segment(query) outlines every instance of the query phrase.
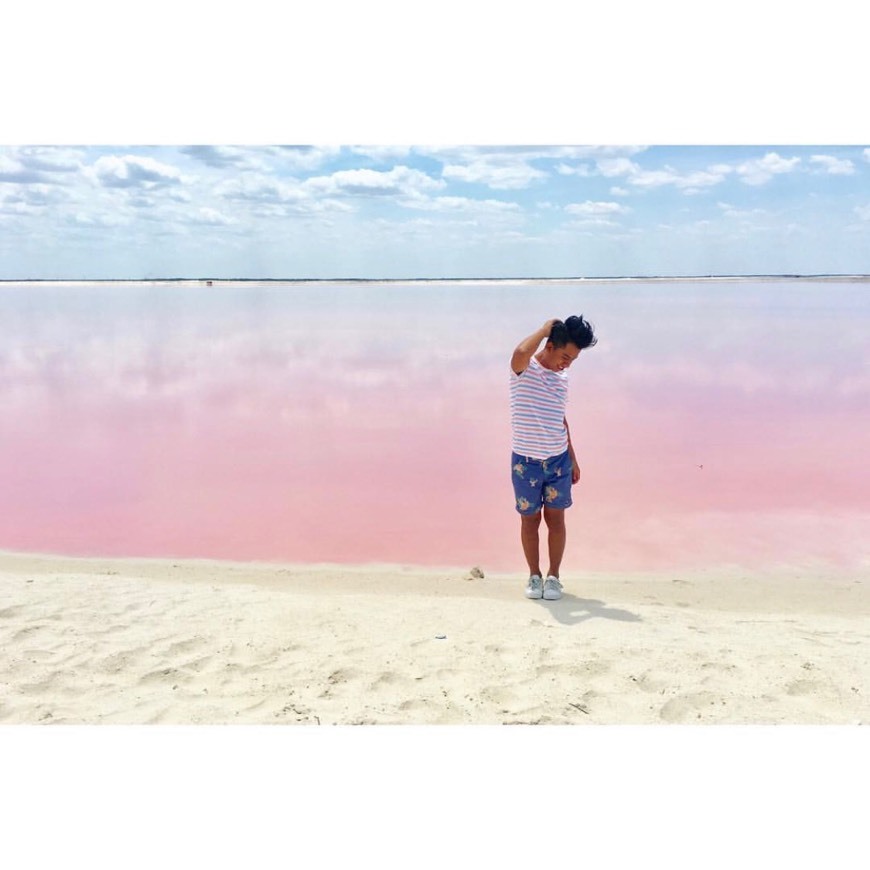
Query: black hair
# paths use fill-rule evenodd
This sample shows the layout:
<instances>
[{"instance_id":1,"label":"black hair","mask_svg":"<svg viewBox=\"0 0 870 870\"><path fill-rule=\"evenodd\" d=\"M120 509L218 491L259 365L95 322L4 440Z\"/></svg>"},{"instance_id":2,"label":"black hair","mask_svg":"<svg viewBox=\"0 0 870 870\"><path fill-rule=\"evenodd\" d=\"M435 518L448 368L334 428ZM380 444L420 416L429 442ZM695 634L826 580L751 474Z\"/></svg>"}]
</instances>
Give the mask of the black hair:
<instances>
[{"instance_id":1,"label":"black hair","mask_svg":"<svg viewBox=\"0 0 870 870\"><path fill-rule=\"evenodd\" d=\"M556 348L565 347L569 342L574 344L581 350L593 346L598 342L594 334L593 326L581 316L570 316L564 321L558 321L553 325L549 338Z\"/></svg>"}]
</instances>

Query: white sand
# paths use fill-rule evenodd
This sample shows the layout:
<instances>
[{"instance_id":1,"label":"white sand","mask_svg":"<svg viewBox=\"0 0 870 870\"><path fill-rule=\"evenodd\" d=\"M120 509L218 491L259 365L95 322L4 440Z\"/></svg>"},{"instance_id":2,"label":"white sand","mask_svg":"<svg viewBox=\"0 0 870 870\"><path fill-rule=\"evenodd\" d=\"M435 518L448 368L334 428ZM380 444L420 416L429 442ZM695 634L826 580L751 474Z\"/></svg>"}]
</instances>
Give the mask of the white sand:
<instances>
[{"instance_id":1,"label":"white sand","mask_svg":"<svg viewBox=\"0 0 870 870\"><path fill-rule=\"evenodd\" d=\"M742 724L853 724L870 722L870 572L807 567L748 575L737 569L693 573L564 575L565 595L560 602L526 601L522 575L467 580L464 572L382 566L300 566L199 561L82 559L4 553L0 555L0 723L349 724L359 723Z\"/></svg>"}]
</instances>

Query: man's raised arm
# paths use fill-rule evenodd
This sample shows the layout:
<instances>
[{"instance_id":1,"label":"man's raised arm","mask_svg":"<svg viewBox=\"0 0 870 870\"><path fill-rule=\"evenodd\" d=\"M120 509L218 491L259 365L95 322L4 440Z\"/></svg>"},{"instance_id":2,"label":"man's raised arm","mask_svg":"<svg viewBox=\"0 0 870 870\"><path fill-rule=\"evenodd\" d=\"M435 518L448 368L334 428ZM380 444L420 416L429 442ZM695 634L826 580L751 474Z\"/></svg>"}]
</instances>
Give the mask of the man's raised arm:
<instances>
[{"instance_id":1,"label":"man's raised arm","mask_svg":"<svg viewBox=\"0 0 870 870\"><path fill-rule=\"evenodd\" d=\"M555 318L548 321L534 333L523 340L515 349L512 354L511 365L512 370L518 375L522 373L528 366L531 358L540 345L541 341L549 338L553 325L559 322L559 318Z\"/></svg>"}]
</instances>

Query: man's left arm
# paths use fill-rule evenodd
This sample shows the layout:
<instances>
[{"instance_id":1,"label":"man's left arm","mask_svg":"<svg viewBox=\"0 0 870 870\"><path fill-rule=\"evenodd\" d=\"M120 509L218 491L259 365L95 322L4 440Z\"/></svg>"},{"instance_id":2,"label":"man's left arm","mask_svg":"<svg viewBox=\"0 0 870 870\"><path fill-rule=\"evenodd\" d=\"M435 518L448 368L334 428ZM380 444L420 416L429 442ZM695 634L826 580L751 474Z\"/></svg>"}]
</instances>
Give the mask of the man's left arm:
<instances>
[{"instance_id":1,"label":"man's left arm","mask_svg":"<svg viewBox=\"0 0 870 870\"><path fill-rule=\"evenodd\" d=\"M563 418L564 423L568 437L568 449L572 464L572 484L576 484L578 482L580 475L580 471L573 445L571 439L570 430L567 422L567 418Z\"/></svg>"}]
</instances>

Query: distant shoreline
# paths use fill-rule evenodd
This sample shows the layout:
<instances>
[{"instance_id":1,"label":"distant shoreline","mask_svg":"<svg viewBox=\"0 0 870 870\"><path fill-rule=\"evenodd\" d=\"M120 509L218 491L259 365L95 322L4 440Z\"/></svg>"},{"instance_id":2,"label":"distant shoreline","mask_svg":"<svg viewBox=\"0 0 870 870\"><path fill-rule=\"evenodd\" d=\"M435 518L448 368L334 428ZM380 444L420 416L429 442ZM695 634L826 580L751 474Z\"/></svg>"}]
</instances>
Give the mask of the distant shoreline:
<instances>
[{"instance_id":1,"label":"distant shoreline","mask_svg":"<svg viewBox=\"0 0 870 870\"><path fill-rule=\"evenodd\" d=\"M524 284L570 285L612 283L696 283L719 282L870 282L870 274L830 274L808 275L793 274L763 275L634 276L570 277L458 278L197 278L107 279L0 279L0 286L57 286L122 285L156 286L161 285L184 286L218 286L264 284L279 286L363 284L372 285L501 285Z\"/></svg>"}]
</instances>

